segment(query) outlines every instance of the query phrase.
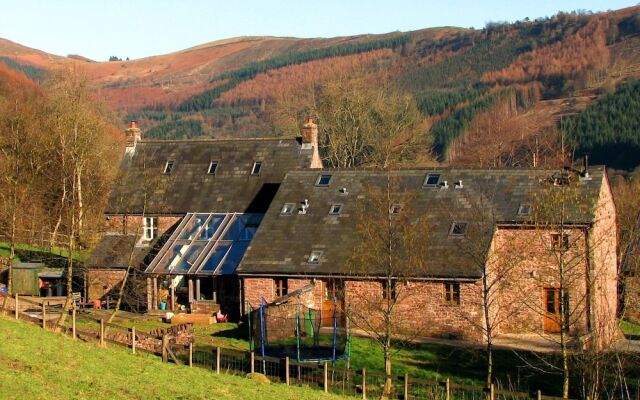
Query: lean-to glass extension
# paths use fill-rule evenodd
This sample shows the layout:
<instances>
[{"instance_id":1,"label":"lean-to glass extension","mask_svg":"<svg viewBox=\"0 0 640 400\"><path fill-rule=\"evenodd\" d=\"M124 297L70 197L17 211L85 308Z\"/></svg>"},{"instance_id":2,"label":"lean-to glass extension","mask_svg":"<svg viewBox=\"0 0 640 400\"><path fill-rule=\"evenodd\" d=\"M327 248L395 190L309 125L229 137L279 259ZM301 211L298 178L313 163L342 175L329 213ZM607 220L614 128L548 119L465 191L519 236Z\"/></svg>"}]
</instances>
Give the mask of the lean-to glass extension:
<instances>
[{"instance_id":1,"label":"lean-to glass extension","mask_svg":"<svg viewBox=\"0 0 640 400\"><path fill-rule=\"evenodd\" d=\"M147 268L145 273L185 275L225 275L234 273L254 236L264 214L252 214L230 213L226 214L208 213L188 213Z\"/></svg>"}]
</instances>

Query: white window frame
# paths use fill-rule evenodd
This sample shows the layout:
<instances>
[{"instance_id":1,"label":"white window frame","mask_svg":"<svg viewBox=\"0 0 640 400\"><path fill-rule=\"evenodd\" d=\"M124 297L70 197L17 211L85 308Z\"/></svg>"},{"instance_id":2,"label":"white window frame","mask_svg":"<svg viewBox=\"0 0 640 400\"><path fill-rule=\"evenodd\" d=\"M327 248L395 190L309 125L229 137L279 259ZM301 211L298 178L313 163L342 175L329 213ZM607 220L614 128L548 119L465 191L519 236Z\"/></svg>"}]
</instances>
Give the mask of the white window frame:
<instances>
[{"instance_id":1,"label":"white window frame","mask_svg":"<svg viewBox=\"0 0 640 400\"><path fill-rule=\"evenodd\" d=\"M343 205L344 204L335 203L337 204L332 204L329 211L329 215L339 215L342 213ZM337 208L337 211L334 210Z\"/></svg>"},{"instance_id":2,"label":"white window frame","mask_svg":"<svg viewBox=\"0 0 640 400\"><path fill-rule=\"evenodd\" d=\"M532 205L528 203L523 203L519 205L518 214L520 216L530 216L531 214L532 209Z\"/></svg>"},{"instance_id":3,"label":"white window frame","mask_svg":"<svg viewBox=\"0 0 640 400\"><path fill-rule=\"evenodd\" d=\"M262 170L262 161L254 161L254 163L252 167L250 175L256 176L260 175L260 173ZM257 167L257 172L256 170Z\"/></svg>"},{"instance_id":4,"label":"white window frame","mask_svg":"<svg viewBox=\"0 0 640 400\"><path fill-rule=\"evenodd\" d=\"M207 172L207 174L212 175L216 175L219 163L218 161L212 160L209 165ZM213 167L213 172L212 170Z\"/></svg>"},{"instance_id":5,"label":"white window frame","mask_svg":"<svg viewBox=\"0 0 640 400\"><path fill-rule=\"evenodd\" d=\"M440 182L440 180L442 176L442 174L438 173L428 173L425 178L423 183L423 187L437 187ZM437 177L437 181L435 183L429 184L428 182L431 177Z\"/></svg>"},{"instance_id":6,"label":"white window frame","mask_svg":"<svg viewBox=\"0 0 640 400\"><path fill-rule=\"evenodd\" d=\"M317 250L313 250L309 256L308 260L307 260L309 264L318 264L323 254L323 251Z\"/></svg>"},{"instance_id":7,"label":"white window frame","mask_svg":"<svg viewBox=\"0 0 640 400\"><path fill-rule=\"evenodd\" d=\"M158 217L143 217L143 230L142 241L151 241L157 237L158 223Z\"/></svg>"},{"instance_id":8,"label":"white window frame","mask_svg":"<svg viewBox=\"0 0 640 400\"><path fill-rule=\"evenodd\" d=\"M281 215L292 215L294 210L295 210L295 203L285 203L282 208L280 214Z\"/></svg>"},{"instance_id":9,"label":"white window frame","mask_svg":"<svg viewBox=\"0 0 640 400\"><path fill-rule=\"evenodd\" d=\"M317 179L316 182L316 186L321 187L327 187L329 186L332 179L332 175L330 174L320 174ZM326 184L322 184L321 181L323 178L324 177L328 177L328 180Z\"/></svg>"},{"instance_id":10,"label":"white window frame","mask_svg":"<svg viewBox=\"0 0 640 400\"><path fill-rule=\"evenodd\" d=\"M163 172L163 174L169 175L173 173L172 172L175 166L175 160L168 160L165 165Z\"/></svg>"},{"instance_id":11,"label":"white window frame","mask_svg":"<svg viewBox=\"0 0 640 400\"><path fill-rule=\"evenodd\" d=\"M455 237L464 237L466 234L469 226L468 222L464 221L454 221L451 226L449 233L450 236ZM461 233L454 233L456 226L461 226L459 225L463 225L463 232Z\"/></svg>"}]
</instances>

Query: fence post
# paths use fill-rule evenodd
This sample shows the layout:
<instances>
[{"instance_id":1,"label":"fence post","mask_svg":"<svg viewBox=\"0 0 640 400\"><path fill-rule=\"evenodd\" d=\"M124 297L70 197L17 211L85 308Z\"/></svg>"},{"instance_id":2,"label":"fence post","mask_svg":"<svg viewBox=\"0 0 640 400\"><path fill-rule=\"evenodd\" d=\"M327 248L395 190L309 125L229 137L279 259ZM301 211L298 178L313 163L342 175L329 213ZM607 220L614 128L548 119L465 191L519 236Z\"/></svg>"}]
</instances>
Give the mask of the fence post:
<instances>
[{"instance_id":1,"label":"fence post","mask_svg":"<svg viewBox=\"0 0 640 400\"><path fill-rule=\"evenodd\" d=\"M445 397L446 400L450 400L451 398L451 391L450 380L451 379L447 378L445 384L445 388L446 392Z\"/></svg>"},{"instance_id":2,"label":"fence post","mask_svg":"<svg viewBox=\"0 0 640 400\"><path fill-rule=\"evenodd\" d=\"M134 325L132 328L132 354L136 354L136 347L137 343L136 338L136 329Z\"/></svg>"},{"instance_id":3,"label":"fence post","mask_svg":"<svg viewBox=\"0 0 640 400\"><path fill-rule=\"evenodd\" d=\"M290 380L289 367L289 363L290 361L288 356L286 356L284 361L285 367L285 381L286 385L290 385Z\"/></svg>"},{"instance_id":4,"label":"fence post","mask_svg":"<svg viewBox=\"0 0 640 400\"><path fill-rule=\"evenodd\" d=\"M46 306L44 301L43 299L42 306L42 328L45 329L46 329Z\"/></svg>"},{"instance_id":5,"label":"fence post","mask_svg":"<svg viewBox=\"0 0 640 400\"><path fill-rule=\"evenodd\" d=\"M405 373L404 380L404 400L408 399L409 397L409 377L408 373Z\"/></svg>"},{"instance_id":6,"label":"fence post","mask_svg":"<svg viewBox=\"0 0 640 400\"><path fill-rule=\"evenodd\" d=\"M250 352L250 372L253 373L255 372L255 354L252 350L252 352Z\"/></svg>"},{"instance_id":7,"label":"fence post","mask_svg":"<svg viewBox=\"0 0 640 400\"><path fill-rule=\"evenodd\" d=\"M193 343L191 342L189 342L189 367L192 367L193 365Z\"/></svg>"},{"instance_id":8,"label":"fence post","mask_svg":"<svg viewBox=\"0 0 640 400\"><path fill-rule=\"evenodd\" d=\"M162 361L165 363L169 362L168 361L168 354L167 350L168 342L168 336L165 334L163 334L162 339Z\"/></svg>"},{"instance_id":9,"label":"fence post","mask_svg":"<svg viewBox=\"0 0 640 400\"><path fill-rule=\"evenodd\" d=\"M541 390L538 390L537 393L537 398L538 400L542 400L542 394Z\"/></svg>"},{"instance_id":10,"label":"fence post","mask_svg":"<svg viewBox=\"0 0 640 400\"><path fill-rule=\"evenodd\" d=\"M492 383L490 386L490 398L491 400L495 400L496 399L495 394L495 385Z\"/></svg>"},{"instance_id":11,"label":"fence post","mask_svg":"<svg viewBox=\"0 0 640 400\"><path fill-rule=\"evenodd\" d=\"M19 295L17 294L15 294L15 319L18 320L19 318Z\"/></svg>"},{"instance_id":12,"label":"fence post","mask_svg":"<svg viewBox=\"0 0 640 400\"><path fill-rule=\"evenodd\" d=\"M366 368L363 368L362 371L362 396L363 400L366 400Z\"/></svg>"},{"instance_id":13,"label":"fence post","mask_svg":"<svg viewBox=\"0 0 640 400\"><path fill-rule=\"evenodd\" d=\"M324 376L323 380L324 386L324 392L327 393L328 391L328 383L329 385L328 378L328 363L326 362L325 361L323 369L324 371L323 377Z\"/></svg>"},{"instance_id":14,"label":"fence post","mask_svg":"<svg viewBox=\"0 0 640 400\"><path fill-rule=\"evenodd\" d=\"M105 333L104 319L100 319L100 346L103 347L104 347L105 343L105 337L104 339Z\"/></svg>"},{"instance_id":15,"label":"fence post","mask_svg":"<svg viewBox=\"0 0 640 400\"><path fill-rule=\"evenodd\" d=\"M74 305L72 307L72 339L75 340L77 339L76 324L76 309L75 302Z\"/></svg>"},{"instance_id":16,"label":"fence post","mask_svg":"<svg viewBox=\"0 0 640 400\"><path fill-rule=\"evenodd\" d=\"M221 349L220 347L216 347L216 373L218 374L220 373L221 355Z\"/></svg>"}]
</instances>

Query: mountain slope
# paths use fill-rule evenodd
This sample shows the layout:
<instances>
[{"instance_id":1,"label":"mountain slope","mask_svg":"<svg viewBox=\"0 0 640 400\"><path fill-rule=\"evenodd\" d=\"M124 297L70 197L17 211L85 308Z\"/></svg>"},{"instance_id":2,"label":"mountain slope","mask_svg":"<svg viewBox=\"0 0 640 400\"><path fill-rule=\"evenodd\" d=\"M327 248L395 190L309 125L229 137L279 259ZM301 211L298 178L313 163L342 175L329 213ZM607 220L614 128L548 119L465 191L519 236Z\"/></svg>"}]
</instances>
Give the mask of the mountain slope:
<instances>
[{"instance_id":1,"label":"mountain slope","mask_svg":"<svg viewBox=\"0 0 640 400\"><path fill-rule=\"evenodd\" d=\"M373 85L391 84L414 96L431 129L424 134L432 135L440 161L469 165L535 165L559 163L560 121L580 112L627 80L640 77L640 6L605 13L560 13L552 17L519 21L512 24L490 23L484 29L434 28L410 32L323 39L260 37L243 37L208 43L178 52L131 61L96 62L53 56L9 42L0 42L0 58L9 57L16 62L52 69L72 63L85 69L102 96L123 114L123 119L138 119L150 137L237 136L263 135L268 132L294 136L295 124L279 125L270 117L285 103L294 117L313 112L303 100L314 96L317 88L331 81L358 76ZM640 164L632 160L626 167ZM603 162L616 161L603 156Z\"/></svg>"}]
</instances>

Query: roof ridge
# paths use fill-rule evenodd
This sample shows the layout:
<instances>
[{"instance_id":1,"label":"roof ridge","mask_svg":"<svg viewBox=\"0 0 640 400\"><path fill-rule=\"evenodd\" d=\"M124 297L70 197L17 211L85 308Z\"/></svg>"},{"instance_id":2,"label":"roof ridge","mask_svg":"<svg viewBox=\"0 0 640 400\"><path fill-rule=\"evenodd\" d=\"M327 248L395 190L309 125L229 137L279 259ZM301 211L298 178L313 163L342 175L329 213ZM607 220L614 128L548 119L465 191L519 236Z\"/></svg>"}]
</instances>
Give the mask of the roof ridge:
<instances>
[{"instance_id":1,"label":"roof ridge","mask_svg":"<svg viewBox=\"0 0 640 400\"><path fill-rule=\"evenodd\" d=\"M297 141L297 138L283 137L277 137L273 138L210 138L188 139L148 139L142 138L137 144L146 143L182 143L205 142L230 142L234 141L241 142L249 142L254 141L258 142L265 141Z\"/></svg>"}]
</instances>

